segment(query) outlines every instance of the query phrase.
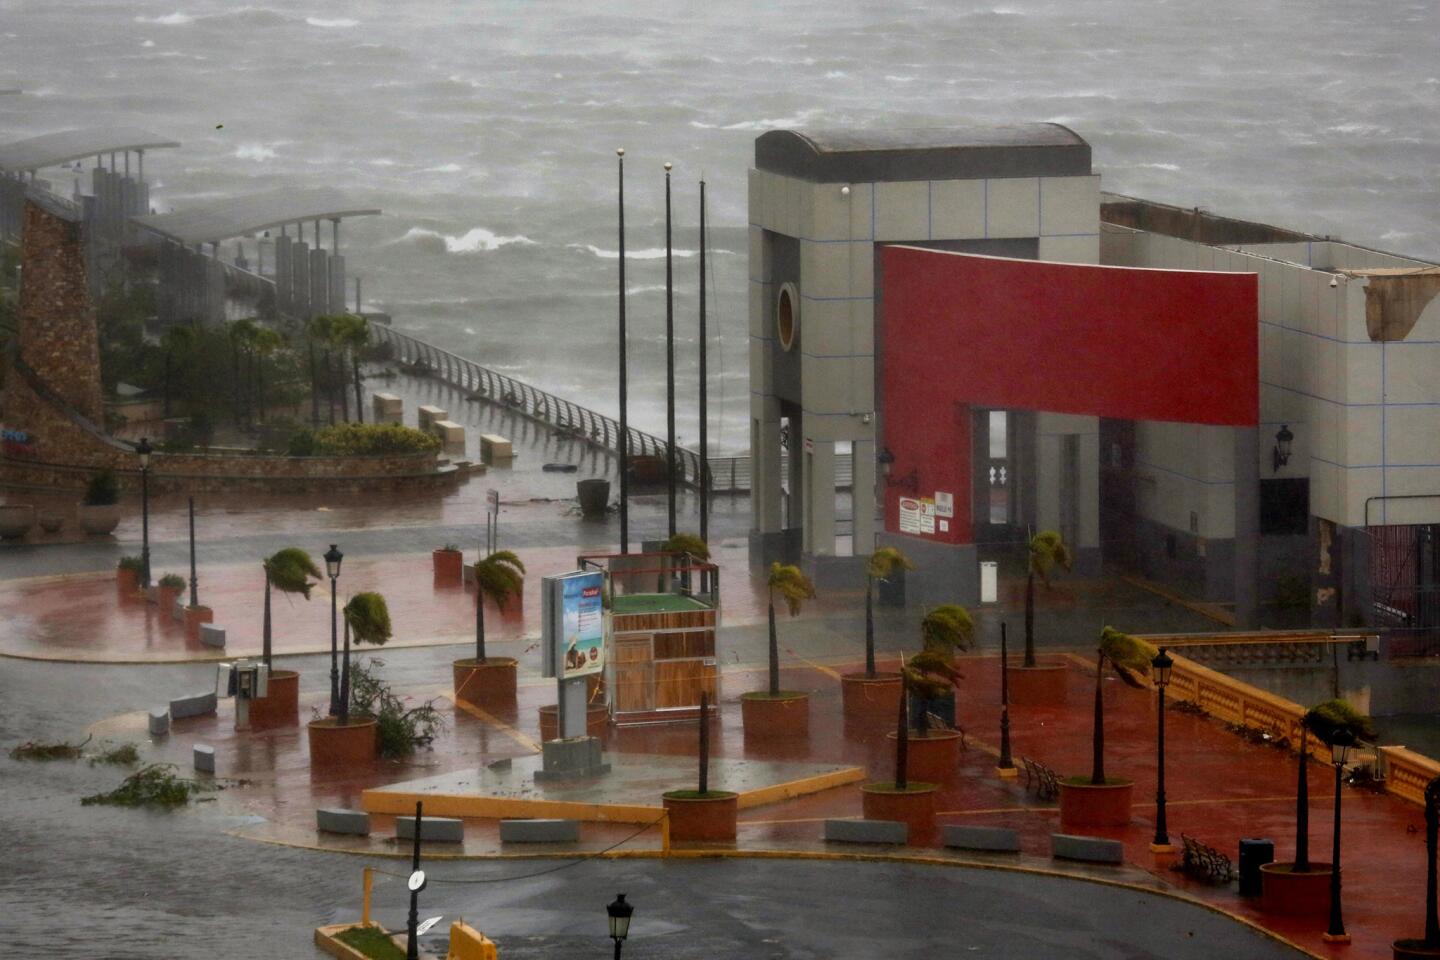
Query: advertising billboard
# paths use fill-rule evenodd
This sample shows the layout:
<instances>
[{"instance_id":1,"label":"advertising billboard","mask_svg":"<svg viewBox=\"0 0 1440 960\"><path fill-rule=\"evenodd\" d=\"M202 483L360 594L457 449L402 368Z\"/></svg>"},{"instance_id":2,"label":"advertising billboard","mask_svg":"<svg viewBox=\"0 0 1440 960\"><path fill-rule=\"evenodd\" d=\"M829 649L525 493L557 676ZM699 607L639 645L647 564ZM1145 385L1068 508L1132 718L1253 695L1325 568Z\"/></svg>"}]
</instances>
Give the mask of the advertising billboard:
<instances>
[{"instance_id":1,"label":"advertising billboard","mask_svg":"<svg viewBox=\"0 0 1440 960\"><path fill-rule=\"evenodd\" d=\"M601 672L604 667L605 620L603 599L604 575L599 572L578 572L561 576L544 578L544 595L546 643L545 674L562 680L578 678Z\"/></svg>"}]
</instances>

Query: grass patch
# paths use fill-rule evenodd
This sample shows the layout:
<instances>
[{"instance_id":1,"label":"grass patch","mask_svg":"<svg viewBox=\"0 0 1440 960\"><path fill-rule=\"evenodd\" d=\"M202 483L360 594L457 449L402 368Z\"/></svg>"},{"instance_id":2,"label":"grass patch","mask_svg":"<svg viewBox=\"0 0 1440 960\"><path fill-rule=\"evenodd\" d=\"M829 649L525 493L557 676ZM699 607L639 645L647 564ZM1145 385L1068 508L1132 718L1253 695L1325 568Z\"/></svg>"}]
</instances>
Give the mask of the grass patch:
<instances>
[{"instance_id":1,"label":"grass patch","mask_svg":"<svg viewBox=\"0 0 1440 960\"><path fill-rule=\"evenodd\" d=\"M336 939L357 950L366 956L375 960L405 960L405 951L396 946L392 939L379 928L373 927L354 927L343 931L336 935Z\"/></svg>"},{"instance_id":2,"label":"grass patch","mask_svg":"<svg viewBox=\"0 0 1440 960\"><path fill-rule=\"evenodd\" d=\"M152 764L137 771L125 779L119 787L112 791L93 795L82 798L82 805L105 805L127 807L154 807L169 809L188 804L192 796L205 789L198 782L179 778L175 772L177 768L172 764Z\"/></svg>"},{"instance_id":3,"label":"grass patch","mask_svg":"<svg viewBox=\"0 0 1440 960\"><path fill-rule=\"evenodd\" d=\"M737 796L734 792L715 790L702 791L687 789L668 791L662 795L666 799L689 800L702 800L723 799Z\"/></svg>"},{"instance_id":4,"label":"grass patch","mask_svg":"<svg viewBox=\"0 0 1440 960\"><path fill-rule=\"evenodd\" d=\"M102 752L90 758L89 762L92 766L100 764L119 766L132 766L138 763L140 758L135 745L127 743Z\"/></svg>"},{"instance_id":5,"label":"grass patch","mask_svg":"<svg viewBox=\"0 0 1440 960\"><path fill-rule=\"evenodd\" d=\"M65 742L46 744L29 741L13 748L9 752L10 759L26 761L39 761L76 760L81 758L84 746L92 739L88 736L85 741L75 744Z\"/></svg>"}]
</instances>

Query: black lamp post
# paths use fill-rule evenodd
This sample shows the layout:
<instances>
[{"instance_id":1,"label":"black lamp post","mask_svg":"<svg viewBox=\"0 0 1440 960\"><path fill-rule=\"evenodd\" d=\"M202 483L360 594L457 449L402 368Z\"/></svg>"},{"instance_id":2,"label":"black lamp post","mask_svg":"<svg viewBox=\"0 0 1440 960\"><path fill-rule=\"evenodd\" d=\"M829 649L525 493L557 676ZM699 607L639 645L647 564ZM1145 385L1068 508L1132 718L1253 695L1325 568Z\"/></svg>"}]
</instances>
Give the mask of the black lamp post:
<instances>
[{"instance_id":1,"label":"black lamp post","mask_svg":"<svg viewBox=\"0 0 1440 960\"><path fill-rule=\"evenodd\" d=\"M1158 701L1158 752L1156 806L1156 830L1151 846L1152 852L1161 853L1173 852L1174 848L1169 839L1166 818L1164 779L1165 765L1165 692L1171 677L1173 661L1163 646L1152 661L1153 678L1157 689Z\"/></svg>"},{"instance_id":2,"label":"black lamp post","mask_svg":"<svg viewBox=\"0 0 1440 960\"><path fill-rule=\"evenodd\" d=\"M1294 435L1285 423L1275 435L1276 444L1272 449L1272 472L1277 472L1283 466L1287 465L1291 454L1291 447Z\"/></svg>"},{"instance_id":3,"label":"black lamp post","mask_svg":"<svg viewBox=\"0 0 1440 960\"><path fill-rule=\"evenodd\" d=\"M1000 722L1000 753L997 765L997 774L1003 778L1015 777L1017 773L1013 760L1010 739L1010 719L1008 713L1008 662L1007 629L1006 622L1001 622L1001 702L1002 708Z\"/></svg>"},{"instance_id":4,"label":"black lamp post","mask_svg":"<svg viewBox=\"0 0 1440 960\"><path fill-rule=\"evenodd\" d=\"M423 801L416 801L412 861L412 872L407 881L407 886L410 892L409 909L407 921L407 945L406 960L418 960L418 895L427 885L425 874L420 868L420 851L422 827L422 815Z\"/></svg>"},{"instance_id":5,"label":"black lamp post","mask_svg":"<svg viewBox=\"0 0 1440 960\"><path fill-rule=\"evenodd\" d=\"M627 339L624 204L624 148L617 148L618 181L618 267L619 413L619 435L618 439L619 469L620 553L628 555L629 545L628 499L629 463L629 447L627 399Z\"/></svg>"},{"instance_id":6,"label":"black lamp post","mask_svg":"<svg viewBox=\"0 0 1440 960\"><path fill-rule=\"evenodd\" d=\"M623 943L627 937L634 906L625 901L626 894L617 894L617 899L606 907L609 920L609 934L614 942L614 960L619 960Z\"/></svg>"},{"instance_id":7,"label":"black lamp post","mask_svg":"<svg viewBox=\"0 0 1440 960\"><path fill-rule=\"evenodd\" d=\"M340 573L343 554L334 543L324 555L328 577L331 583L332 610L331 625L331 691L329 713L332 717L338 714L340 699L337 632L337 591L336 582Z\"/></svg>"},{"instance_id":8,"label":"black lamp post","mask_svg":"<svg viewBox=\"0 0 1440 960\"><path fill-rule=\"evenodd\" d=\"M196 563L195 538L195 522L193 497L189 497L188 501L189 521L189 556L190 562L189 595L189 605L193 607L198 606L198 581Z\"/></svg>"},{"instance_id":9,"label":"black lamp post","mask_svg":"<svg viewBox=\"0 0 1440 960\"><path fill-rule=\"evenodd\" d=\"M1341 729L1336 732L1330 744L1333 765L1335 773L1334 786L1334 802L1330 896L1331 903L1327 931L1321 936L1325 942L1338 943L1350 943L1351 937L1345 930L1342 913L1341 896L1341 807L1343 771L1351 748L1355 742L1355 736L1347 730Z\"/></svg>"},{"instance_id":10,"label":"black lamp post","mask_svg":"<svg viewBox=\"0 0 1440 960\"><path fill-rule=\"evenodd\" d=\"M148 536L148 470L153 449L146 437L142 437L134 449L140 461L142 493L142 516L141 587L148 588L151 583L150 554Z\"/></svg>"},{"instance_id":11,"label":"black lamp post","mask_svg":"<svg viewBox=\"0 0 1440 960\"><path fill-rule=\"evenodd\" d=\"M666 244L666 322L667 460L667 499L668 537L674 537L677 531L676 427L675 423L676 413L674 354L673 259L671 191L671 163L664 163L665 174Z\"/></svg>"}]
</instances>

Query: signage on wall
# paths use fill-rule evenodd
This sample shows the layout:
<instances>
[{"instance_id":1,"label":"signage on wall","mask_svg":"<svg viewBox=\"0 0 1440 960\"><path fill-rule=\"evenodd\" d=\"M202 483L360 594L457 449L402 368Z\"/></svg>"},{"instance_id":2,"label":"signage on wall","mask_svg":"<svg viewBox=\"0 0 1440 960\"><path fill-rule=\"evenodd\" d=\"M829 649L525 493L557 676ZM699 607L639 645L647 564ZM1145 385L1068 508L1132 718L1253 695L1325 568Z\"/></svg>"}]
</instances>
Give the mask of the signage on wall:
<instances>
[{"instance_id":1,"label":"signage on wall","mask_svg":"<svg viewBox=\"0 0 1440 960\"><path fill-rule=\"evenodd\" d=\"M937 517L949 519L954 517L954 500L953 493L938 490L935 494L935 505Z\"/></svg>"},{"instance_id":2,"label":"signage on wall","mask_svg":"<svg viewBox=\"0 0 1440 960\"><path fill-rule=\"evenodd\" d=\"M0 426L0 451L6 456L12 457L33 458L37 456L34 437L28 431Z\"/></svg>"},{"instance_id":3,"label":"signage on wall","mask_svg":"<svg viewBox=\"0 0 1440 960\"><path fill-rule=\"evenodd\" d=\"M936 531L936 501L931 498L920 498L900 497L899 502L899 532L922 535L933 535Z\"/></svg>"}]
</instances>

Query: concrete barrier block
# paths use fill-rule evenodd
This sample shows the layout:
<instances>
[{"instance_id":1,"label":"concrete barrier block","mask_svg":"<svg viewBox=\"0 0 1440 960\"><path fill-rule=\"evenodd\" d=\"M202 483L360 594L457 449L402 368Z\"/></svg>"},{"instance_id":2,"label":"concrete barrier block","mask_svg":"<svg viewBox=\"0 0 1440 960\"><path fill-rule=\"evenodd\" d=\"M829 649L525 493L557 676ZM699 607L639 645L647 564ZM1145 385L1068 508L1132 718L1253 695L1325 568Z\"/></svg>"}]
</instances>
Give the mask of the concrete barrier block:
<instances>
[{"instance_id":1,"label":"concrete barrier block","mask_svg":"<svg viewBox=\"0 0 1440 960\"><path fill-rule=\"evenodd\" d=\"M461 456L465 455L465 429L463 425L449 420L437 420L432 425L432 430L441 442L443 453Z\"/></svg>"},{"instance_id":2,"label":"concrete barrier block","mask_svg":"<svg viewBox=\"0 0 1440 960\"><path fill-rule=\"evenodd\" d=\"M211 691L181 697L170 701L169 710L172 720L178 720L193 717L215 714L218 706L215 692Z\"/></svg>"},{"instance_id":3,"label":"concrete barrier block","mask_svg":"<svg viewBox=\"0 0 1440 960\"><path fill-rule=\"evenodd\" d=\"M449 420L449 414L447 410L431 405L420 405L417 410L417 416L418 428L424 432L431 432L434 424L438 421Z\"/></svg>"},{"instance_id":4,"label":"concrete barrier block","mask_svg":"<svg viewBox=\"0 0 1440 960\"><path fill-rule=\"evenodd\" d=\"M212 623L201 623L199 627L199 640L203 646L223 649L226 644L226 629L222 626L218 626Z\"/></svg>"},{"instance_id":5,"label":"concrete barrier block","mask_svg":"<svg viewBox=\"0 0 1440 960\"><path fill-rule=\"evenodd\" d=\"M454 818L423 817L420 824L421 832L420 839L426 841L458 843L463 842L463 820ZM414 840L415 820L413 816L396 818L396 836L400 839Z\"/></svg>"},{"instance_id":6,"label":"concrete barrier block","mask_svg":"<svg viewBox=\"0 0 1440 960\"><path fill-rule=\"evenodd\" d=\"M579 822L575 820L555 819L506 819L500 821L500 838L502 843L573 843L579 841Z\"/></svg>"},{"instance_id":7,"label":"concrete barrier block","mask_svg":"<svg viewBox=\"0 0 1440 960\"><path fill-rule=\"evenodd\" d=\"M366 811L336 808L316 809L317 827L318 832L367 836L370 832L370 817Z\"/></svg>"},{"instance_id":8,"label":"concrete barrier block","mask_svg":"<svg viewBox=\"0 0 1440 960\"><path fill-rule=\"evenodd\" d=\"M831 819L824 822L824 840L853 843L895 844L904 845L908 839L908 825L899 821Z\"/></svg>"},{"instance_id":9,"label":"concrete barrier block","mask_svg":"<svg viewBox=\"0 0 1440 960\"><path fill-rule=\"evenodd\" d=\"M168 734L170 727L170 714L168 708L156 708L149 711L148 720L148 730L151 736L160 736Z\"/></svg>"},{"instance_id":10,"label":"concrete barrier block","mask_svg":"<svg viewBox=\"0 0 1440 960\"><path fill-rule=\"evenodd\" d=\"M976 826L946 825L942 828L945 847L969 850L1014 853L1020 851L1020 842L1018 832L1014 829L994 827Z\"/></svg>"},{"instance_id":11,"label":"concrete barrier block","mask_svg":"<svg viewBox=\"0 0 1440 960\"><path fill-rule=\"evenodd\" d=\"M173 621L183 623L185 618L185 611L187 603L184 599L177 598L172 606L171 614Z\"/></svg>"},{"instance_id":12,"label":"concrete barrier block","mask_svg":"<svg viewBox=\"0 0 1440 960\"><path fill-rule=\"evenodd\" d=\"M1051 834L1052 856L1057 858L1100 863L1119 864L1123 862L1124 848L1120 841L1100 837L1060 834Z\"/></svg>"},{"instance_id":13,"label":"concrete barrier block","mask_svg":"<svg viewBox=\"0 0 1440 960\"><path fill-rule=\"evenodd\" d=\"M196 772L215 773L215 752L212 746L198 744L193 747L193 765Z\"/></svg>"},{"instance_id":14,"label":"concrete barrier block","mask_svg":"<svg viewBox=\"0 0 1440 960\"><path fill-rule=\"evenodd\" d=\"M481 434L479 441L482 463L488 464L498 461L506 461L514 458L514 451L512 442L503 436L494 434Z\"/></svg>"},{"instance_id":15,"label":"concrete barrier block","mask_svg":"<svg viewBox=\"0 0 1440 960\"><path fill-rule=\"evenodd\" d=\"M373 418L376 423L400 423L403 419L403 399L395 395L382 392L373 393Z\"/></svg>"}]
</instances>

